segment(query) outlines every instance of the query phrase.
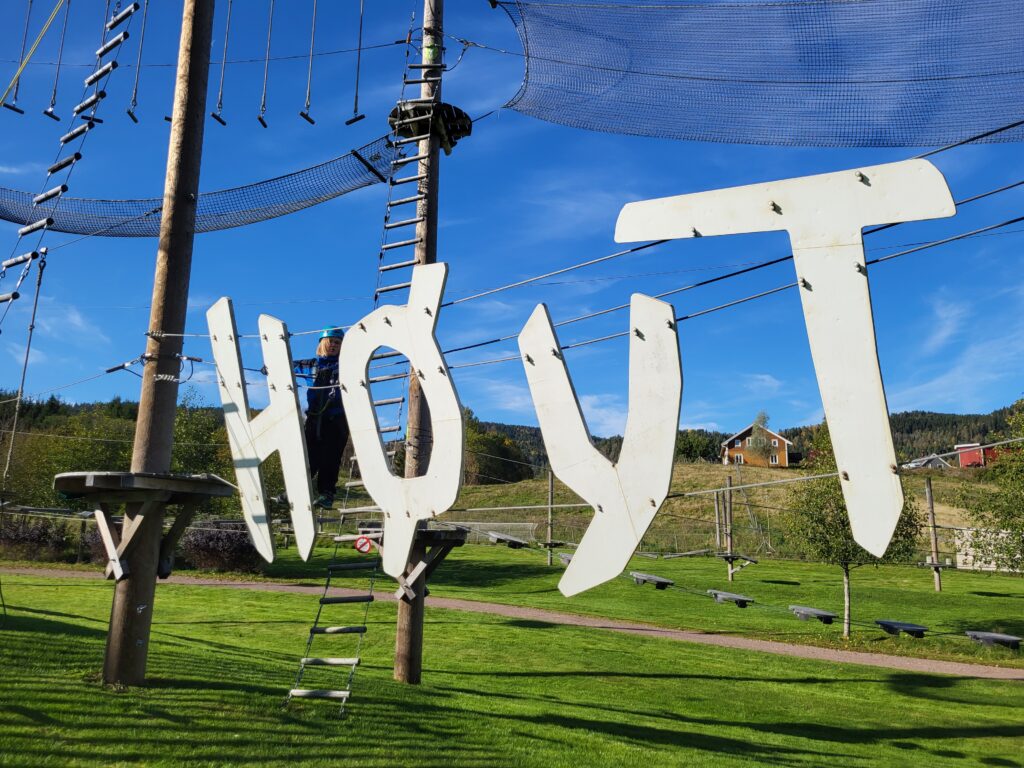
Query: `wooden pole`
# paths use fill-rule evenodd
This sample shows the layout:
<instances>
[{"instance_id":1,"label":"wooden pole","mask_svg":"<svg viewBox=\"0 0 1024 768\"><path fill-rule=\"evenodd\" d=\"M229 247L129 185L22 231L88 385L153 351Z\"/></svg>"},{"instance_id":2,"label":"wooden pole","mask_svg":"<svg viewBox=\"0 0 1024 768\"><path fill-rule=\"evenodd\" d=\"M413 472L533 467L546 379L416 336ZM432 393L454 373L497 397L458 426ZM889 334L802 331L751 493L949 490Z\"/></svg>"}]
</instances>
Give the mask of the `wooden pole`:
<instances>
[{"instance_id":1,"label":"wooden pole","mask_svg":"<svg viewBox=\"0 0 1024 768\"><path fill-rule=\"evenodd\" d=\"M714 499L715 525L715 548L720 551L722 546L721 539L721 521L720 498L720 492L715 490Z\"/></svg>"},{"instance_id":2,"label":"wooden pole","mask_svg":"<svg viewBox=\"0 0 1024 768\"><path fill-rule=\"evenodd\" d=\"M417 685L421 682L423 650L423 631L425 607L426 577L425 575L412 586L415 593L415 598L404 597L398 601L395 660L393 676L396 681ZM410 559L406 570L407 574L426 557L426 548L418 536L410 553Z\"/></svg>"},{"instance_id":3,"label":"wooden pole","mask_svg":"<svg viewBox=\"0 0 1024 768\"><path fill-rule=\"evenodd\" d=\"M553 550L552 546L553 534L553 512L554 490L554 477L553 472L549 469L548 473L547 524L547 566L553 565Z\"/></svg>"},{"instance_id":4,"label":"wooden pole","mask_svg":"<svg viewBox=\"0 0 1024 768\"><path fill-rule=\"evenodd\" d=\"M436 127L432 127L427 138L418 143L418 154L424 157L418 164L418 173L425 177L419 182L418 191L424 198L417 203L417 216L420 220L416 227L416 240L414 259L417 264L431 264L436 262L439 176L440 141ZM409 478L424 475L430 460L432 437L428 403L422 393L418 377L410 371L406 441L405 476ZM440 64L443 60L443 0L424 0L423 23L422 64ZM437 76L437 82L422 82L420 98L441 102L441 70L422 69L422 78Z\"/></svg>"},{"instance_id":5,"label":"wooden pole","mask_svg":"<svg viewBox=\"0 0 1024 768\"><path fill-rule=\"evenodd\" d=\"M934 504L934 498L931 477L925 477L925 488L926 500L928 511L928 521L930 533L932 569L933 570L935 591L942 592L941 573L941 567L939 563L939 554L936 522Z\"/></svg>"},{"instance_id":6,"label":"wooden pole","mask_svg":"<svg viewBox=\"0 0 1024 768\"><path fill-rule=\"evenodd\" d=\"M417 204L417 218L421 219L416 228L414 259L417 264L436 263L440 141L433 124L427 138L418 143L418 154L423 156L418 165L418 172L425 177L418 183L418 192L424 196ZM421 679L425 580L413 586L417 597L411 600L403 599L398 602L394 680L418 685ZM432 444L429 408L415 373L410 370L406 435L405 476L409 478L425 475L429 464ZM443 59L443 0L424 0L422 54L421 63L441 65ZM422 69L422 78L437 75L437 82L422 82L420 98L441 102L441 70ZM424 549L414 546L406 574L425 556Z\"/></svg>"},{"instance_id":7,"label":"wooden pole","mask_svg":"<svg viewBox=\"0 0 1024 768\"><path fill-rule=\"evenodd\" d=\"M731 557L733 553L733 511L732 478L730 474L726 479L725 504L725 520L726 552L730 557L727 561L728 573L728 582L734 581L734 572Z\"/></svg>"},{"instance_id":8,"label":"wooden pole","mask_svg":"<svg viewBox=\"0 0 1024 768\"><path fill-rule=\"evenodd\" d=\"M215 0L184 0L179 52L159 242L153 288L149 332L131 468L133 472L162 473L170 470L172 444L182 338L165 334L180 334L184 331L193 244ZM129 575L115 585L103 677L108 684L137 685L144 684L162 530L162 511L148 516L138 534L140 541L131 555ZM125 524L137 510L128 509Z\"/></svg>"}]
</instances>

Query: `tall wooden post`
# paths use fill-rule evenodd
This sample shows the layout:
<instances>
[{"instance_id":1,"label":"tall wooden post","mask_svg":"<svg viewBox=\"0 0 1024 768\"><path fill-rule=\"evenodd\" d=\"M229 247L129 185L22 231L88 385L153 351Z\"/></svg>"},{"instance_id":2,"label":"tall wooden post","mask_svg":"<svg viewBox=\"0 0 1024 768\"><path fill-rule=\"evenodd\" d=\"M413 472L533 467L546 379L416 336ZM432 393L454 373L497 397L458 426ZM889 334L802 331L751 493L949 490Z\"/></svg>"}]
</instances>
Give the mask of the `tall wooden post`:
<instances>
[{"instance_id":1,"label":"tall wooden post","mask_svg":"<svg viewBox=\"0 0 1024 768\"><path fill-rule=\"evenodd\" d=\"M428 138L418 142L418 153L422 158L418 164L418 173L424 176L417 187L422 198L417 204L416 240L414 259L417 264L431 264L437 261L437 231L440 141L433 123ZM424 594L426 582L425 578L414 586L416 598L403 597L398 604L394 680L418 685L421 677L424 609ZM416 374L410 370L406 435L405 477L424 476L429 465L432 443L429 408ZM437 78L436 82L421 83L421 98L440 103L443 54L443 0L424 0L422 46L422 64L438 64L438 69L421 69L423 79ZM421 549L415 546L407 574L423 556Z\"/></svg>"},{"instance_id":2,"label":"tall wooden post","mask_svg":"<svg viewBox=\"0 0 1024 768\"><path fill-rule=\"evenodd\" d=\"M714 497L715 529L715 548L720 551L722 546L721 531L721 520L720 497L720 492L715 490Z\"/></svg>"},{"instance_id":3,"label":"tall wooden post","mask_svg":"<svg viewBox=\"0 0 1024 768\"><path fill-rule=\"evenodd\" d=\"M734 573L733 564L731 557L733 553L733 511L732 478L730 474L726 479L725 504L725 522L726 552L730 559L727 559L728 575L728 581L732 582L734 579Z\"/></svg>"},{"instance_id":4,"label":"tall wooden post","mask_svg":"<svg viewBox=\"0 0 1024 768\"><path fill-rule=\"evenodd\" d=\"M131 468L132 472L160 473L170 471L179 371L180 336L165 336L184 332L193 244L215 0L184 0L179 52L159 242L152 297L149 332ZM162 530L162 512L148 516L138 534L140 538L131 556L129 575L115 585L104 668L104 682L125 685L144 684Z\"/></svg>"},{"instance_id":5,"label":"tall wooden post","mask_svg":"<svg viewBox=\"0 0 1024 768\"><path fill-rule=\"evenodd\" d=\"M424 196L417 204L417 216L420 220L416 227L416 240L414 259L417 264L431 264L437 261L437 233L440 142L436 126L432 126L428 138L418 142L418 154L423 157L418 164L418 173L424 177L419 184L419 193ZM430 458L432 439L428 402L424 399L417 375L410 371L406 443L405 477L416 477L425 474ZM422 82L420 98L441 102L441 70L443 59L443 0L424 0L422 47L422 64L438 64L438 69L421 69L423 79L437 78L437 82Z\"/></svg>"},{"instance_id":6,"label":"tall wooden post","mask_svg":"<svg viewBox=\"0 0 1024 768\"><path fill-rule=\"evenodd\" d=\"M931 557L934 579L935 591L942 592L941 573L941 566L939 562L939 554L932 482L931 477L925 477L925 489L931 545Z\"/></svg>"}]
</instances>

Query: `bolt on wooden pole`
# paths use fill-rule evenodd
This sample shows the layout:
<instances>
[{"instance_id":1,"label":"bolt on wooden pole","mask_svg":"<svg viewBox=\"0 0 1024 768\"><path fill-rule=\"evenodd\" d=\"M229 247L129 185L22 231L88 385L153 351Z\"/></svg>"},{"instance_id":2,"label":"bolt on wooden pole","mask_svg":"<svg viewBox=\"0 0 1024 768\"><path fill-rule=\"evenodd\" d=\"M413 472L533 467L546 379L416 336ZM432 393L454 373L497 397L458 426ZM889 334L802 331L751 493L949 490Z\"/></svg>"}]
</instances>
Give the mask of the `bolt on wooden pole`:
<instances>
[{"instance_id":1,"label":"bolt on wooden pole","mask_svg":"<svg viewBox=\"0 0 1024 768\"><path fill-rule=\"evenodd\" d=\"M941 566L939 562L939 554L932 482L931 477L925 477L925 492L928 511L928 523L930 532L932 569L934 576L935 591L942 592L941 573Z\"/></svg>"},{"instance_id":2,"label":"bolt on wooden pole","mask_svg":"<svg viewBox=\"0 0 1024 768\"><path fill-rule=\"evenodd\" d=\"M191 266L215 0L184 0L173 110L158 249L153 288L149 332L131 468L135 473L162 473L170 470L179 371L180 336L166 336L184 332ZM162 512L148 516L138 534L141 538L131 557L129 575L115 585L104 667L104 681L111 684L136 685L144 684L162 530ZM126 519L135 513L129 508Z\"/></svg>"},{"instance_id":3,"label":"bolt on wooden pole","mask_svg":"<svg viewBox=\"0 0 1024 768\"><path fill-rule=\"evenodd\" d=\"M425 177L419 182L418 191L424 196L417 204L417 216L420 220L416 227L415 264L431 264L437 261L437 231L440 141L432 121L428 138L418 142L418 154L424 157L418 162L418 173ZM401 598L398 603L394 680L418 685L421 680L425 579L413 586L417 596L413 599ZM409 478L425 475L430 459L432 439L429 407L414 371L410 371L406 433L405 476ZM443 0L424 0L421 63L441 65L443 60ZM423 69L423 79L430 80L428 73L437 72L437 82L422 82L420 98L440 103L441 93L440 70ZM415 545L406 575L425 554L423 549Z\"/></svg>"}]
</instances>

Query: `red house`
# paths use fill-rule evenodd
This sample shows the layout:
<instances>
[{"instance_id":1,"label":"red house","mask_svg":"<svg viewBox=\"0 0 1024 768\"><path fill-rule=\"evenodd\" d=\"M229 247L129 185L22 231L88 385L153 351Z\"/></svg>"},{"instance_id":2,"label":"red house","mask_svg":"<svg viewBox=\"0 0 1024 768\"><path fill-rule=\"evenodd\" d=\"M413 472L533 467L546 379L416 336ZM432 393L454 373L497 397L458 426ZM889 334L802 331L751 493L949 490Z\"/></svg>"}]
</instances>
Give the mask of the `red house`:
<instances>
[{"instance_id":1,"label":"red house","mask_svg":"<svg viewBox=\"0 0 1024 768\"><path fill-rule=\"evenodd\" d=\"M954 450L958 452L959 465L961 468L976 467L983 467L992 462L997 456L997 452L995 448L991 447L982 448L979 443L972 443L968 444L958 444L954 446Z\"/></svg>"}]
</instances>

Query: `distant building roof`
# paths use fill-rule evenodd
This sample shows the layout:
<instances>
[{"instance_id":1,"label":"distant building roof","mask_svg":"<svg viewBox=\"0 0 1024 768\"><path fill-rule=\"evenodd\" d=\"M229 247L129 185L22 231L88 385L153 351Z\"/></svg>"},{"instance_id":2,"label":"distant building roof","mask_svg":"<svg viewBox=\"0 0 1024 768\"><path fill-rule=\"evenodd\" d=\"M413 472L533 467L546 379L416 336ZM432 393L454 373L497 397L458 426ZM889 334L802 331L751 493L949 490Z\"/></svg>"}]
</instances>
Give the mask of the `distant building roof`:
<instances>
[{"instance_id":1,"label":"distant building roof","mask_svg":"<svg viewBox=\"0 0 1024 768\"><path fill-rule=\"evenodd\" d=\"M725 440L720 444L724 447L741 435L752 429L756 426L760 426L764 431L784 441L787 445L791 445L793 443L778 433L766 427L752 423L746 427Z\"/></svg>"}]
</instances>

